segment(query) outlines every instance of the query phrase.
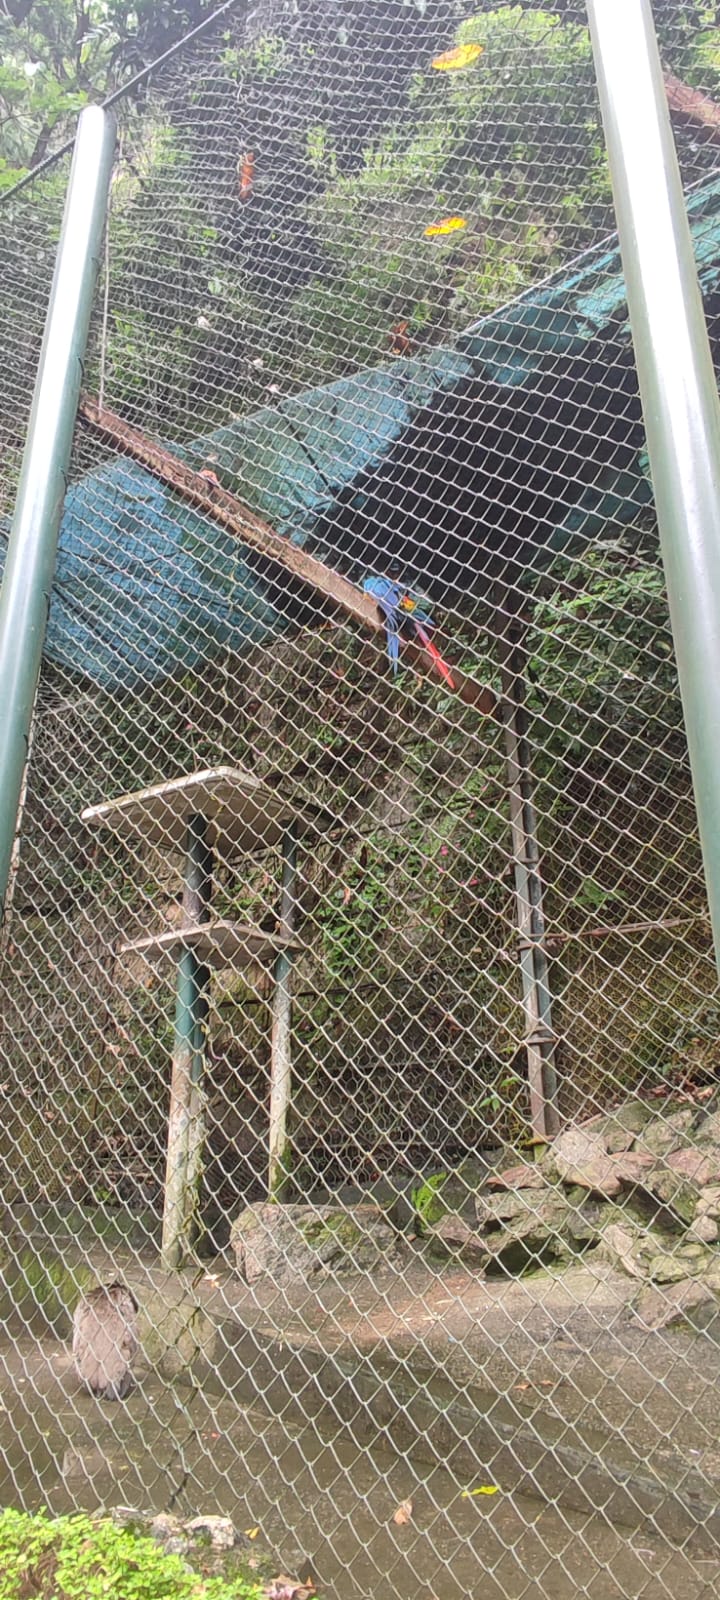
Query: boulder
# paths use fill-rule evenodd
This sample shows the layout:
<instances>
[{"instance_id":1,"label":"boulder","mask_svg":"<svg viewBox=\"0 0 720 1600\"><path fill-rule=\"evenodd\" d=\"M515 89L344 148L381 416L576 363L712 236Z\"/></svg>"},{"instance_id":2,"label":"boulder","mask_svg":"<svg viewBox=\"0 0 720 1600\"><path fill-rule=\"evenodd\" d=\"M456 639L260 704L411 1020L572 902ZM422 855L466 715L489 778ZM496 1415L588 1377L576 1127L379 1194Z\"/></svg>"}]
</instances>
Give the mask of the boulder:
<instances>
[{"instance_id":1,"label":"boulder","mask_svg":"<svg viewBox=\"0 0 720 1600\"><path fill-rule=\"evenodd\" d=\"M696 1327L704 1328L718 1314L718 1304L713 1294L704 1282L685 1278L662 1289L647 1285L640 1291L632 1306L633 1313L646 1329L656 1331L688 1323Z\"/></svg>"},{"instance_id":2,"label":"boulder","mask_svg":"<svg viewBox=\"0 0 720 1600\"><path fill-rule=\"evenodd\" d=\"M636 1149L641 1152L650 1154L656 1157L665 1157L686 1143L695 1119L695 1112L690 1106L671 1112L664 1116L652 1117L636 1141Z\"/></svg>"},{"instance_id":3,"label":"boulder","mask_svg":"<svg viewBox=\"0 0 720 1600\"><path fill-rule=\"evenodd\" d=\"M534 1190L522 1190L516 1193L482 1195L477 1198L478 1223L489 1263L502 1271L519 1271L551 1261L565 1258L594 1241L597 1231L591 1223L582 1222L578 1210L564 1197L547 1186L544 1194Z\"/></svg>"},{"instance_id":4,"label":"boulder","mask_svg":"<svg viewBox=\"0 0 720 1600\"><path fill-rule=\"evenodd\" d=\"M184 1556L190 1549L191 1541L185 1532L180 1518L170 1513L161 1512L152 1518L148 1526L148 1531L151 1536L163 1549L168 1554L173 1554Z\"/></svg>"},{"instance_id":5,"label":"boulder","mask_svg":"<svg viewBox=\"0 0 720 1600\"><path fill-rule=\"evenodd\" d=\"M233 1548L236 1542L236 1536L234 1526L231 1520L226 1517L218 1515L201 1515L187 1521L183 1524L184 1531L194 1541L207 1541L214 1550L228 1550Z\"/></svg>"},{"instance_id":6,"label":"boulder","mask_svg":"<svg viewBox=\"0 0 720 1600\"><path fill-rule=\"evenodd\" d=\"M239 1272L249 1284L266 1277L279 1286L311 1281L340 1272L373 1272L385 1261L396 1260L405 1247L379 1206L363 1204L347 1209L334 1205L318 1206L257 1202L246 1207L231 1225L231 1244Z\"/></svg>"},{"instance_id":7,"label":"boulder","mask_svg":"<svg viewBox=\"0 0 720 1600\"><path fill-rule=\"evenodd\" d=\"M669 1153L652 1168L643 1181L648 1191L676 1213L679 1219L688 1225L693 1222L700 1208L702 1197L720 1176L719 1153L687 1144Z\"/></svg>"},{"instance_id":8,"label":"boulder","mask_svg":"<svg viewBox=\"0 0 720 1600\"><path fill-rule=\"evenodd\" d=\"M600 1250L603 1257L612 1265L633 1277L642 1279L647 1276L641 1253L645 1238L642 1233L625 1227L619 1223L611 1223L603 1232Z\"/></svg>"},{"instance_id":9,"label":"boulder","mask_svg":"<svg viewBox=\"0 0 720 1600\"><path fill-rule=\"evenodd\" d=\"M716 1242L720 1234L720 1230L717 1219L707 1215L697 1215L688 1232L688 1236L694 1240L707 1244Z\"/></svg>"},{"instance_id":10,"label":"boulder","mask_svg":"<svg viewBox=\"0 0 720 1600\"><path fill-rule=\"evenodd\" d=\"M507 1189L541 1189L546 1187L547 1181L539 1165L524 1162L512 1167L491 1175L488 1180L488 1186Z\"/></svg>"},{"instance_id":11,"label":"boulder","mask_svg":"<svg viewBox=\"0 0 720 1600\"><path fill-rule=\"evenodd\" d=\"M477 1225L473 1226L465 1217L456 1213L448 1213L436 1224L428 1228L426 1234L432 1254L443 1258L457 1255L467 1266L485 1268L492 1257Z\"/></svg>"},{"instance_id":12,"label":"boulder","mask_svg":"<svg viewBox=\"0 0 720 1600\"><path fill-rule=\"evenodd\" d=\"M597 1115L581 1126L585 1129L600 1133L604 1141L606 1150L611 1154L622 1153L632 1148L636 1138L641 1134L653 1116L653 1111L644 1101L629 1100L610 1113Z\"/></svg>"},{"instance_id":13,"label":"boulder","mask_svg":"<svg viewBox=\"0 0 720 1600\"><path fill-rule=\"evenodd\" d=\"M611 1197L617 1195L624 1186L642 1182L644 1174L653 1163L652 1155L628 1151L618 1154L608 1154L602 1131L572 1125L555 1138L543 1165L549 1174L554 1170L563 1182L580 1185L585 1189Z\"/></svg>"}]
</instances>

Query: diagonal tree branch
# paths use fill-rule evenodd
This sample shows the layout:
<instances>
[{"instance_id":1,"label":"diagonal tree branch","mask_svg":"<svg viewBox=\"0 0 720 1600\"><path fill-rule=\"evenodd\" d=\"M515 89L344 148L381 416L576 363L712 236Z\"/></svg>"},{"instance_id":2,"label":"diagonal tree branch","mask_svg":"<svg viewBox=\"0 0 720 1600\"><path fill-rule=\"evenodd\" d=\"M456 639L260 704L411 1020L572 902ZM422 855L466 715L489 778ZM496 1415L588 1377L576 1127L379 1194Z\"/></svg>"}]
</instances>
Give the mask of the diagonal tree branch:
<instances>
[{"instance_id":1,"label":"diagonal tree branch","mask_svg":"<svg viewBox=\"0 0 720 1600\"><path fill-rule=\"evenodd\" d=\"M322 596L328 602L365 628L384 635L385 623L373 600L343 576L281 535L267 522L247 507L234 495L189 466L139 430L99 405L98 399L82 394L78 412L83 421L121 453L135 461L183 499L249 546ZM474 705L485 715L492 714L497 703L493 690L476 683L453 667L458 697L466 703ZM422 648L408 640L403 654L415 671L433 676L431 661Z\"/></svg>"}]
</instances>

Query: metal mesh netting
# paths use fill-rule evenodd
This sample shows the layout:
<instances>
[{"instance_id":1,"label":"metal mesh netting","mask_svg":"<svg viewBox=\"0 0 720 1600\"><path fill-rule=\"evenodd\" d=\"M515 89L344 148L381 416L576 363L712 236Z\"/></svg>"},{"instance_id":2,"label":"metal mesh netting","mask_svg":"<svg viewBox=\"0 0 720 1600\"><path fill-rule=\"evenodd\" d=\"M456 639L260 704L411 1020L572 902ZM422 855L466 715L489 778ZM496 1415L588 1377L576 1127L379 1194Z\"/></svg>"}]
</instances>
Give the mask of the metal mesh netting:
<instances>
[{"instance_id":1,"label":"metal mesh netting","mask_svg":"<svg viewBox=\"0 0 720 1600\"><path fill-rule=\"evenodd\" d=\"M710 1596L720 1576L716 1503L720 1178L715 977L685 743L589 40L581 7L271 1L230 9L118 100L118 152L2 952L0 1192L5 1209L0 1356L2 1493L12 1503L222 1512L261 1536L287 1569L310 1561L323 1594L390 1596ZM63 153L0 206L3 510L12 508L67 179ZM719 336L720 198L717 169L720 39L713 8L672 1L654 6L713 349ZM134 1391L115 1407L86 1395L74 1375L67 1337L78 1296L120 1277L139 1302L141 1348Z\"/></svg>"}]
</instances>

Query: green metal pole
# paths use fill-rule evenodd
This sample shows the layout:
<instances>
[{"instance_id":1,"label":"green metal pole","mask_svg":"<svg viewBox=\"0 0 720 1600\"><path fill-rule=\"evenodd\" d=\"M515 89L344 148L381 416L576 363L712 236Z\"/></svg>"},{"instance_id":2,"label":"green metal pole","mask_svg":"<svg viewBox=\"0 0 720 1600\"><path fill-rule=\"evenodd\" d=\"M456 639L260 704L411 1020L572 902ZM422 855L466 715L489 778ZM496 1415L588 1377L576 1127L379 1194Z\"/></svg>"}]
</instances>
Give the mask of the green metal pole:
<instances>
[{"instance_id":1,"label":"green metal pole","mask_svg":"<svg viewBox=\"0 0 720 1600\"><path fill-rule=\"evenodd\" d=\"M720 406L650 5L647 0L588 0L588 11L615 204L667 586L718 970L720 966Z\"/></svg>"},{"instance_id":2,"label":"green metal pole","mask_svg":"<svg viewBox=\"0 0 720 1600\"><path fill-rule=\"evenodd\" d=\"M209 972L192 946L186 945L180 957L177 977L161 1259L164 1267L171 1269L181 1266L190 1253L195 1236L205 1130L204 1060ZM213 855L209 844L207 819L199 814L188 817L185 874L182 907L182 926L193 928L208 921L212 885Z\"/></svg>"},{"instance_id":3,"label":"green metal pole","mask_svg":"<svg viewBox=\"0 0 720 1600\"><path fill-rule=\"evenodd\" d=\"M269 1136L268 1198L272 1201L281 1200L288 1181L290 1145L288 1126L292 1086L292 996L293 952L289 947L280 950L276 960L271 1043ZM285 831L282 848L282 876L279 929L284 938L291 940L294 932L297 891L297 833L295 824L291 823Z\"/></svg>"},{"instance_id":4,"label":"green metal pole","mask_svg":"<svg viewBox=\"0 0 720 1600\"><path fill-rule=\"evenodd\" d=\"M0 912L3 916L56 557L57 542L71 448L115 145L115 119L98 107L88 107L80 115L64 214L0 596Z\"/></svg>"}]
</instances>

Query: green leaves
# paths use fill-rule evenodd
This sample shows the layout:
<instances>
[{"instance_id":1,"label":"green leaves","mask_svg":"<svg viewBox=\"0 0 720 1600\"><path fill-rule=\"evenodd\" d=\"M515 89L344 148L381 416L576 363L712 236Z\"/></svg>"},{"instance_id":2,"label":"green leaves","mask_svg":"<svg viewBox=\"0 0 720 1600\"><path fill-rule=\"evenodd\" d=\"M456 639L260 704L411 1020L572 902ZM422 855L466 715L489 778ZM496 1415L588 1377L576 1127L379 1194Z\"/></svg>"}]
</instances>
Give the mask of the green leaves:
<instances>
[{"instance_id":1,"label":"green leaves","mask_svg":"<svg viewBox=\"0 0 720 1600\"><path fill-rule=\"evenodd\" d=\"M20 1600L32 1593L36 1600L116 1600L262 1600L262 1589L239 1578L227 1581L217 1578L205 1580L194 1574L178 1556L165 1554L151 1538L137 1535L132 1529L82 1515L50 1519L43 1513L33 1516L10 1509L0 1513L0 1600Z\"/></svg>"}]
</instances>

